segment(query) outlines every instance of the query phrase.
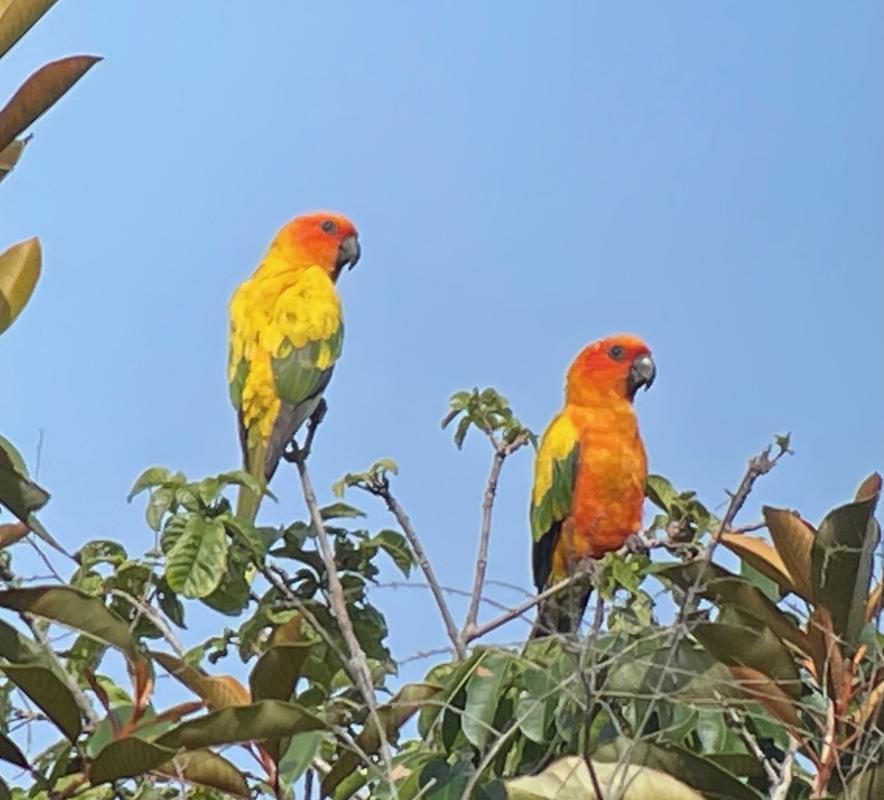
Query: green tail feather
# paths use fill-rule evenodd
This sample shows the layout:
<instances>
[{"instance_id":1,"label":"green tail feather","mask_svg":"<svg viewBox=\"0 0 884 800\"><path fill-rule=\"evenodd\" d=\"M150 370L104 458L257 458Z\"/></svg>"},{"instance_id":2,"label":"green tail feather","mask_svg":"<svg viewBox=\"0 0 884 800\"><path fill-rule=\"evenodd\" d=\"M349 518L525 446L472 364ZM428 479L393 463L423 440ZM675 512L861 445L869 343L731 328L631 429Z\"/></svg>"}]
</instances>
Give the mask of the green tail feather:
<instances>
[{"instance_id":1,"label":"green tail feather","mask_svg":"<svg viewBox=\"0 0 884 800\"><path fill-rule=\"evenodd\" d=\"M236 506L236 515L254 523L263 495L245 486L240 486ZM266 485L265 476L263 466L266 447L260 445L251 453L247 453L244 467L258 482L262 486Z\"/></svg>"}]
</instances>

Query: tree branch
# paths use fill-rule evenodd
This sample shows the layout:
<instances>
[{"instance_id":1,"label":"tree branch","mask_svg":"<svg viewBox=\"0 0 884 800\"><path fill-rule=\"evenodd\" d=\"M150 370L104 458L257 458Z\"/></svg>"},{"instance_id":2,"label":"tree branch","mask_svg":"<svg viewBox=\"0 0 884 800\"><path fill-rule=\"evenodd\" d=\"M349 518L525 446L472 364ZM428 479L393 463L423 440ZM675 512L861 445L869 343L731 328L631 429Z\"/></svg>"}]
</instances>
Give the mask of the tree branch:
<instances>
[{"instance_id":1,"label":"tree branch","mask_svg":"<svg viewBox=\"0 0 884 800\"><path fill-rule=\"evenodd\" d=\"M524 433L518 435L511 443L505 444L492 435L488 435L494 449L491 469L487 482L482 507L482 518L472 594L465 622L459 638L463 645L476 637L472 635L476 628L478 614L487 566L487 556L490 537L492 512L500 474L505 459L530 441Z\"/></svg>"},{"instance_id":2,"label":"tree branch","mask_svg":"<svg viewBox=\"0 0 884 800\"><path fill-rule=\"evenodd\" d=\"M407 538L426 580L440 613L448 636L451 641L458 659L463 660L466 655L465 647L444 597L442 590L419 538L407 514L390 490L388 480L370 485L359 485L365 490L382 498Z\"/></svg>"},{"instance_id":3,"label":"tree branch","mask_svg":"<svg viewBox=\"0 0 884 800\"><path fill-rule=\"evenodd\" d=\"M290 459L295 463L300 478L303 494L317 538L320 554L327 573L329 604L350 654L356 686L364 697L369 714L377 728L380 740L380 751L385 762L388 778L392 771L392 758L384 727L378 715L372 675L364 652L356 636L346 603L346 598L337 569L333 552L306 465L304 454L293 440ZM311 419L313 431L319 422ZM308 443L312 439L308 431Z\"/></svg>"}]
</instances>

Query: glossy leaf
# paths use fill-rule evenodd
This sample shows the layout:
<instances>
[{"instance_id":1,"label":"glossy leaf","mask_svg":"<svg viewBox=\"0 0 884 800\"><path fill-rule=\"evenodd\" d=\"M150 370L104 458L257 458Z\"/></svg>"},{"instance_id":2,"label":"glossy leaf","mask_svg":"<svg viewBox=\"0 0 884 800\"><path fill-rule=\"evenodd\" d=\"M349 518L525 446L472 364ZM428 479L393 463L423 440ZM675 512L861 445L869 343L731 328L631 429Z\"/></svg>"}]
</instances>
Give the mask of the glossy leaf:
<instances>
[{"instance_id":1,"label":"glossy leaf","mask_svg":"<svg viewBox=\"0 0 884 800\"><path fill-rule=\"evenodd\" d=\"M400 729L422 705L439 693L440 687L431 683L406 684L390 701L377 709L377 715L383 726L387 741L395 741ZM381 744L378 727L371 717L356 742L358 751L346 750L323 779L321 789L323 796L331 794L346 777L354 772L360 763L358 752L373 754L379 751Z\"/></svg>"},{"instance_id":2,"label":"glossy leaf","mask_svg":"<svg viewBox=\"0 0 884 800\"><path fill-rule=\"evenodd\" d=\"M70 691L62 680L49 668L37 665L0 665L0 670L50 718L71 742L75 742L81 733L80 711Z\"/></svg>"},{"instance_id":3,"label":"glossy leaf","mask_svg":"<svg viewBox=\"0 0 884 800\"><path fill-rule=\"evenodd\" d=\"M228 544L223 523L217 519L206 519L193 513L188 518L182 530L166 554L165 578L171 589L187 597L198 598L211 594L218 586L226 571Z\"/></svg>"},{"instance_id":4,"label":"glossy leaf","mask_svg":"<svg viewBox=\"0 0 884 800\"><path fill-rule=\"evenodd\" d=\"M831 614L835 632L853 646L858 642L860 632L865 623L866 609L873 568L874 552L880 538L880 530L874 514L880 488L880 477L875 491L865 490L865 498L843 505L828 513L818 528L812 549L812 579L814 600L826 607Z\"/></svg>"},{"instance_id":5,"label":"glossy leaf","mask_svg":"<svg viewBox=\"0 0 884 800\"><path fill-rule=\"evenodd\" d=\"M3 733L0 733L0 759L24 769L29 769L29 765L27 759L15 743Z\"/></svg>"},{"instance_id":6,"label":"glossy leaf","mask_svg":"<svg viewBox=\"0 0 884 800\"><path fill-rule=\"evenodd\" d=\"M127 736L112 741L103 748L92 761L89 772L90 781L94 785L140 775L151 771L168 762L176 754L174 749L158 745L135 736Z\"/></svg>"},{"instance_id":7,"label":"glossy leaf","mask_svg":"<svg viewBox=\"0 0 884 800\"><path fill-rule=\"evenodd\" d=\"M774 582L785 591L790 591L802 596L796 581L790 573L779 553L774 546L760 537L729 532L725 532L720 537L721 543L737 555L745 562Z\"/></svg>"},{"instance_id":8,"label":"glossy leaf","mask_svg":"<svg viewBox=\"0 0 884 800\"><path fill-rule=\"evenodd\" d=\"M0 503L7 508L22 522L27 524L32 512L42 507L49 500L49 495L46 491L29 479L20 455L11 443L3 437L0 437Z\"/></svg>"},{"instance_id":9,"label":"glossy leaf","mask_svg":"<svg viewBox=\"0 0 884 800\"><path fill-rule=\"evenodd\" d=\"M190 689L202 699L211 711L232 706L248 705L251 699L248 691L235 677L228 675L212 676L177 657L167 653L152 651L151 656L170 674Z\"/></svg>"},{"instance_id":10,"label":"glossy leaf","mask_svg":"<svg viewBox=\"0 0 884 800\"><path fill-rule=\"evenodd\" d=\"M510 654L499 651L489 650L484 653L466 684L466 702L463 713L462 728L464 734L477 750L482 751L489 736L494 733L492 724L500 701L500 695L504 685L507 673L512 662Z\"/></svg>"},{"instance_id":11,"label":"glossy leaf","mask_svg":"<svg viewBox=\"0 0 884 800\"><path fill-rule=\"evenodd\" d=\"M674 776L698 792L706 800L761 800L761 795L732 774L708 759L672 745L653 744L641 741L632 741L624 737L619 738L596 749L592 754L593 762L609 763L614 765L625 763L651 768ZM659 800L659 796L651 794L646 800Z\"/></svg>"},{"instance_id":12,"label":"glossy leaf","mask_svg":"<svg viewBox=\"0 0 884 800\"><path fill-rule=\"evenodd\" d=\"M28 136L16 139L0 152L0 182L2 182L16 166L32 136Z\"/></svg>"},{"instance_id":13,"label":"glossy leaf","mask_svg":"<svg viewBox=\"0 0 884 800\"><path fill-rule=\"evenodd\" d=\"M805 521L795 514L787 510L764 506L762 512L775 547L794 583L796 592L805 599L810 599L813 595L811 575L811 551L814 540L814 531Z\"/></svg>"},{"instance_id":14,"label":"glossy leaf","mask_svg":"<svg viewBox=\"0 0 884 800\"><path fill-rule=\"evenodd\" d=\"M326 724L307 710L294 704L271 700L263 700L244 706L231 707L212 712L204 716L181 724L159 738L156 742L164 747L194 749L241 742L277 739L305 731L325 729Z\"/></svg>"},{"instance_id":15,"label":"glossy leaf","mask_svg":"<svg viewBox=\"0 0 884 800\"><path fill-rule=\"evenodd\" d=\"M728 617L722 616L726 621L711 623L699 623L693 628L693 633L706 649L727 666L750 667L772 679L793 699L801 696L801 687L799 674L792 655L788 648L766 625L747 615L743 616L728 608Z\"/></svg>"},{"instance_id":16,"label":"glossy leaf","mask_svg":"<svg viewBox=\"0 0 884 800\"><path fill-rule=\"evenodd\" d=\"M20 40L23 35L52 7L57 0L7 0L2 5L2 11L0 11L0 58Z\"/></svg>"},{"instance_id":17,"label":"glossy leaf","mask_svg":"<svg viewBox=\"0 0 884 800\"><path fill-rule=\"evenodd\" d=\"M0 590L0 606L34 614L83 632L99 640L116 647L132 658L137 648L126 622L107 608L101 600L69 587L47 586Z\"/></svg>"},{"instance_id":18,"label":"glossy leaf","mask_svg":"<svg viewBox=\"0 0 884 800\"><path fill-rule=\"evenodd\" d=\"M187 781L214 789L234 797L247 798L251 797L248 785L239 769L227 759L210 750L202 749L179 754L173 761L159 766L156 771L174 778L181 776Z\"/></svg>"},{"instance_id":19,"label":"glossy leaf","mask_svg":"<svg viewBox=\"0 0 884 800\"><path fill-rule=\"evenodd\" d=\"M11 142L63 96L101 58L89 55L76 55L49 62L30 75L0 111L0 150L5 149Z\"/></svg>"},{"instance_id":20,"label":"glossy leaf","mask_svg":"<svg viewBox=\"0 0 884 800\"><path fill-rule=\"evenodd\" d=\"M592 768L604 798L616 796L622 800L704 800L703 796L684 783L665 773L648 767L620 765L593 761ZM585 759L580 756L567 756L552 763L538 775L505 780L508 800L598 800L602 800L595 792L593 780Z\"/></svg>"},{"instance_id":21,"label":"glossy leaf","mask_svg":"<svg viewBox=\"0 0 884 800\"><path fill-rule=\"evenodd\" d=\"M275 644L270 647L260 656L249 677L252 700L266 699L288 700L291 696L297 681L301 675L305 660L313 648L312 641L287 644Z\"/></svg>"},{"instance_id":22,"label":"glossy leaf","mask_svg":"<svg viewBox=\"0 0 884 800\"><path fill-rule=\"evenodd\" d=\"M728 604L739 608L742 612L750 615L768 627L780 638L791 643L805 651L809 648L806 636L792 619L782 611L759 589L744 579L715 564L709 564L700 578L701 562L691 562L686 564L679 564L656 571L658 576L672 580L684 590L693 585L700 596L722 606Z\"/></svg>"}]
</instances>

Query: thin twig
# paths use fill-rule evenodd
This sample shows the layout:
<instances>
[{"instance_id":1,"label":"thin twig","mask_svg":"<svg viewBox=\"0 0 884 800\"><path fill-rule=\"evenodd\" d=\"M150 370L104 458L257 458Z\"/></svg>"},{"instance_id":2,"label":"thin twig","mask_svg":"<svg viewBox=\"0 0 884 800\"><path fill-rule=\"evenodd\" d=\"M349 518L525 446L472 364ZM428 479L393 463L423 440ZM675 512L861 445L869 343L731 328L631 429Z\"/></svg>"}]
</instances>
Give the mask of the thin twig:
<instances>
[{"instance_id":1,"label":"thin twig","mask_svg":"<svg viewBox=\"0 0 884 800\"><path fill-rule=\"evenodd\" d=\"M91 726L94 727L99 723L100 719L85 693L73 676L67 671L50 643L32 615L20 611L19 616L30 630L50 661L55 665L58 673L73 696L78 706Z\"/></svg>"},{"instance_id":2,"label":"thin twig","mask_svg":"<svg viewBox=\"0 0 884 800\"><path fill-rule=\"evenodd\" d=\"M482 637L520 616L540 603L567 588L575 581L580 573L575 573L516 606L508 610L480 626L475 626L467 638L466 643Z\"/></svg>"},{"instance_id":3,"label":"thin twig","mask_svg":"<svg viewBox=\"0 0 884 800\"><path fill-rule=\"evenodd\" d=\"M441 615L448 636L451 641L458 659L463 660L466 655L465 647L444 597L442 590L419 538L407 514L390 490L388 481L384 480L375 485L365 486L365 490L382 498L386 504L388 509L394 516L409 542L418 564L422 571Z\"/></svg>"},{"instance_id":4,"label":"thin twig","mask_svg":"<svg viewBox=\"0 0 884 800\"><path fill-rule=\"evenodd\" d=\"M378 715L372 675L366 656L356 636L346 603L346 597L337 569L333 552L303 455L297 443L292 442L292 456L300 478L303 494L317 539L320 554L327 574L329 603L350 654L357 686L364 697L369 714L377 728L380 740L380 751L386 767L387 775L396 794L391 776L393 767L392 756L383 725Z\"/></svg>"},{"instance_id":5,"label":"thin twig","mask_svg":"<svg viewBox=\"0 0 884 800\"><path fill-rule=\"evenodd\" d=\"M117 589L110 589L110 594L121 598L127 602L154 625L179 657L184 654L184 649L180 641L162 617L160 613L147 602L142 601L127 592Z\"/></svg>"},{"instance_id":6,"label":"thin twig","mask_svg":"<svg viewBox=\"0 0 884 800\"><path fill-rule=\"evenodd\" d=\"M793 767L798 746L798 740L794 737L790 735L788 745L785 756L780 766L779 772L776 779L771 786L769 794L770 800L786 800L791 785L793 774Z\"/></svg>"},{"instance_id":7,"label":"thin twig","mask_svg":"<svg viewBox=\"0 0 884 800\"><path fill-rule=\"evenodd\" d=\"M479 608L487 566L487 557L490 538L492 512L500 474L504 462L508 456L530 441L525 433L518 435L511 443L506 444L493 436L489 435L494 451L492 463L482 503L482 518L472 594L465 622L459 636L462 645L475 638L473 634L476 628Z\"/></svg>"}]
</instances>

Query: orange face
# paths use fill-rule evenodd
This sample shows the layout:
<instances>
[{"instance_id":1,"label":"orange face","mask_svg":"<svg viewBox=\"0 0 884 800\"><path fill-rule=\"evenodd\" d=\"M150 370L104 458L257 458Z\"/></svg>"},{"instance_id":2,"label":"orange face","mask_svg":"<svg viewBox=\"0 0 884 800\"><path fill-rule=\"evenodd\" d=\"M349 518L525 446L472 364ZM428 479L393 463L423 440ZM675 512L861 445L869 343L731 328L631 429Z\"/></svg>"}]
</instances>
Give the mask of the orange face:
<instances>
[{"instance_id":1,"label":"orange face","mask_svg":"<svg viewBox=\"0 0 884 800\"><path fill-rule=\"evenodd\" d=\"M294 258L316 264L329 272L333 279L337 278L342 268L349 264L351 269L359 259L360 249L356 228L350 220L342 214L326 211L317 211L295 217L284 226L277 237L292 254Z\"/></svg>"},{"instance_id":2,"label":"orange face","mask_svg":"<svg viewBox=\"0 0 884 800\"><path fill-rule=\"evenodd\" d=\"M568 403L585 404L607 396L632 400L640 387L650 388L656 374L656 369L648 346L637 336L624 333L600 339L586 346L573 362L569 370L566 383L566 399Z\"/></svg>"}]
</instances>

